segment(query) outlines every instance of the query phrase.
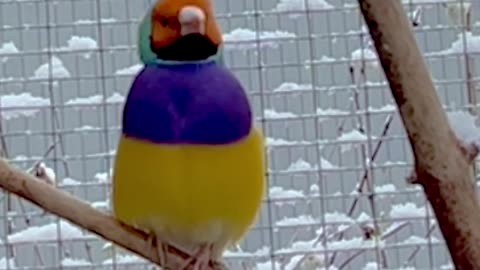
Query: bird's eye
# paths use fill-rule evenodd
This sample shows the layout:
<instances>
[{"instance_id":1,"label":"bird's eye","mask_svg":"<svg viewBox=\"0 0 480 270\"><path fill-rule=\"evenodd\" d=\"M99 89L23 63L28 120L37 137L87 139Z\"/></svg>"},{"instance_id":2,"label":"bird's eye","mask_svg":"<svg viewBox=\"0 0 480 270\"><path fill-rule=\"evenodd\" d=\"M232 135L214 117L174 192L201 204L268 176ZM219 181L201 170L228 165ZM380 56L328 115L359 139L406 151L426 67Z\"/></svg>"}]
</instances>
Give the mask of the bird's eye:
<instances>
[{"instance_id":1,"label":"bird's eye","mask_svg":"<svg viewBox=\"0 0 480 270\"><path fill-rule=\"evenodd\" d=\"M160 22L163 27L167 27L169 23L168 19L164 18L160 20Z\"/></svg>"}]
</instances>

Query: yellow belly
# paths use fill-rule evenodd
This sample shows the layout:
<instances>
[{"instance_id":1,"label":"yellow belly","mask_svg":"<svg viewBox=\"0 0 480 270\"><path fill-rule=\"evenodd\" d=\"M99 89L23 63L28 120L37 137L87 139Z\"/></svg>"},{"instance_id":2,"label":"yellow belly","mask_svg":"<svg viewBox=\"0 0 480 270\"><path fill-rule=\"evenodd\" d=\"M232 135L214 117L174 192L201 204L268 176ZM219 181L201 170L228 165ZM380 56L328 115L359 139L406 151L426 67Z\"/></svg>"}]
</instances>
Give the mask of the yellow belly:
<instances>
[{"instance_id":1,"label":"yellow belly","mask_svg":"<svg viewBox=\"0 0 480 270\"><path fill-rule=\"evenodd\" d=\"M232 244L240 240L254 222L259 211L265 190L265 170L263 137L259 130L254 130L247 138L234 144L222 146L189 146L157 145L124 137L120 139L114 168L112 200L114 213L119 220L134 226L161 234L162 240L183 245L195 245L207 242L221 242L225 245Z\"/></svg>"}]
</instances>

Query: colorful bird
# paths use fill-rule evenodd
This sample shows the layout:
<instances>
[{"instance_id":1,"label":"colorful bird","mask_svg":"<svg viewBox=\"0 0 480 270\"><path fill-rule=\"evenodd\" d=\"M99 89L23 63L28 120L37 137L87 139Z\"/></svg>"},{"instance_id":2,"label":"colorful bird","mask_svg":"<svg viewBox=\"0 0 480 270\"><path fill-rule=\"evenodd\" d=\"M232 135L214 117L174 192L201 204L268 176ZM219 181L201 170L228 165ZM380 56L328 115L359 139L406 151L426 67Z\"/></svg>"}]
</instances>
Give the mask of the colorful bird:
<instances>
[{"instance_id":1,"label":"colorful bird","mask_svg":"<svg viewBox=\"0 0 480 270\"><path fill-rule=\"evenodd\" d=\"M259 128L255 127L251 106L244 89L238 80L221 62L222 34L215 18L213 4L207 0L158 0L141 24L139 36L139 54L145 66L136 77L131 87L124 107L122 129L114 165L112 199L114 216L122 222L154 234L161 247L158 254L164 259L162 248L166 243L192 255L179 269L184 269L194 261L193 269L202 270L212 261L220 261L225 249L241 240L253 224L259 213L266 186L265 177L264 138Z\"/></svg>"}]
</instances>

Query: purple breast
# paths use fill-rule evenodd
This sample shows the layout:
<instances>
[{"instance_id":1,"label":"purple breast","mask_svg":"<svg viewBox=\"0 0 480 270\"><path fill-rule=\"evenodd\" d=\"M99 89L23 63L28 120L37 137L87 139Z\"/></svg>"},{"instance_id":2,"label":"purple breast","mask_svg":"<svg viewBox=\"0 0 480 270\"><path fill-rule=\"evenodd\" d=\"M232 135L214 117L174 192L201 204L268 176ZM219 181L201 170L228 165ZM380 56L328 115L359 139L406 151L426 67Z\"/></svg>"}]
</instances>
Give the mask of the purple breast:
<instances>
[{"instance_id":1,"label":"purple breast","mask_svg":"<svg viewBox=\"0 0 480 270\"><path fill-rule=\"evenodd\" d=\"M126 136L158 143L175 144L201 144L214 145L231 143L239 140L248 135L252 126L252 114L249 102L243 87L229 70L212 62L210 63L173 65L168 66L157 64L147 65L137 76L131 88L124 108L122 132Z\"/></svg>"}]
</instances>

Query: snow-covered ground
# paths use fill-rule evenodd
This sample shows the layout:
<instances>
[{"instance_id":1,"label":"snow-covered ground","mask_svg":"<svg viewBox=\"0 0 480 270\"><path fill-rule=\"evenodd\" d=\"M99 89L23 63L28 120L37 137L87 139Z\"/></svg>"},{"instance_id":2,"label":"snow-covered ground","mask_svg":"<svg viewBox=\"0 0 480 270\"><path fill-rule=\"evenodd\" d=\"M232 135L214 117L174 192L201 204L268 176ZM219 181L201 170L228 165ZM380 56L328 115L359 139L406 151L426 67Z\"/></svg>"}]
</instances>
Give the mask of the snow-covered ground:
<instances>
[{"instance_id":1,"label":"snow-covered ground","mask_svg":"<svg viewBox=\"0 0 480 270\"><path fill-rule=\"evenodd\" d=\"M412 157L394 103L364 26L360 22L356 1L310 0L275 0L249 1L225 0L216 2L226 42L225 60L240 79L249 93L260 125L264 126L269 157L269 190L259 222L240 246L224 253L234 269L240 269L240 260L258 269L325 269L326 258L334 263L330 269L390 269L452 269L440 234L420 188L405 183L411 169ZM150 1L101 0L101 10L97 10L97 1L26 1L0 0L0 130L5 136L7 158L17 166L27 169L42 160L58 186L89 202L99 210L109 211L109 182L121 118L120 111L132 79L141 69L135 49L137 23ZM0 269L60 269L111 269L112 264L123 265L124 269L143 269L144 260L116 249L66 221L61 221L16 198L0 197L0 246L12 244L16 255L8 260L6 248L0 248ZM413 0L423 8L408 7L418 24L416 28L419 45L424 52L440 97L458 136L467 142L480 144L480 133L472 118L464 112L467 99L463 60L466 52L471 53L478 64L480 50L479 21L473 22L476 31L462 35L452 24L461 20L463 12L450 3L445 7L438 1ZM49 5L49 16L45 12L45 5ZM51 26L45 28L47 16ZM308 23L306 9L310 10Z\"/></svg>"}]
</instances>

